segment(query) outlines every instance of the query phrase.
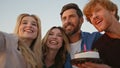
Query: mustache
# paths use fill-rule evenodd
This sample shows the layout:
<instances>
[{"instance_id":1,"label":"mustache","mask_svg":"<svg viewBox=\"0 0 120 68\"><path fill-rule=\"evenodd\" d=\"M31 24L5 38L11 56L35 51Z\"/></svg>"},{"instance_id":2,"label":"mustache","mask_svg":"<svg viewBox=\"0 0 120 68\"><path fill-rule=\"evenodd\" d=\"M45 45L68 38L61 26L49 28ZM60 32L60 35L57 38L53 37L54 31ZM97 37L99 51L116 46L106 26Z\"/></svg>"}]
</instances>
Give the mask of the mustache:
<instances>
[{"instance_id":1,"label":"mustache","mask_svg":"<svg viewBox=\"0 0 120 68\"><path fill-rule=\"evenodd\" d=\"M65 28L70 25L71 26L75 26L70 22L68 22L65 26Z\"/></svg>"}]
</instances>

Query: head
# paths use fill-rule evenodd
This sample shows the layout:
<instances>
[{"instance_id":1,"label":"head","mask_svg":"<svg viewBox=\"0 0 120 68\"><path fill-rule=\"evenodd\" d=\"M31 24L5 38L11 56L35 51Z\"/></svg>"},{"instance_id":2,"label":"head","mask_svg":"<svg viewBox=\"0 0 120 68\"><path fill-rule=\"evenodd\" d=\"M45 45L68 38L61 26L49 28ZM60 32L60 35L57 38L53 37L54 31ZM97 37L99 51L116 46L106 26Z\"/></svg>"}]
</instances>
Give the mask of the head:
<instances>
[{"instance_id":1,"label":"head","mask_svg":"<svg viewBox=\"0 0 120 68\"><path fill-rule=\"evenodd\" d=\"M61 16L62 25L65 31L69 36L73 35L79 31L83 22L83 16L82 12L78 6L78 5L74 3L71 3L67 4L63 6L60 14Z\"/></svg>"},{"instance_id":2,"label":"head","mask_svg":"<svg viewBox=\"0 0 120 68\"><path fill-rule=\"evenodd\" d=\"M114 20L112 19L116 20L114 19L119 20L118 11L117 5L112 2L113 1L107 0L90 0L86 5L83 10L83 11L85 15L87 20L95 26L98 30L99 32L100 30L100 32L105 30L106 29L108 28L105 26L109 26L112 24L108 25L104 24L104 26L102 26L102 24L100 22L110 22L110 23ZM98 23L95 24L95 22L98 22Z\"/></svg>"},{"instance_id":3,"label":"head","mask_svg":"<svg viewBox=\"0 0 120 68\"><path fill-rule=\"evenodd\" d=\"M18 16L16 25L14 33L17 35L21 38L29 40L32 40L32 44L37 44L41 39L41 22L39 18L35 15L31 15L26 13L22 13L24 14L21 14Z\"/></svg>"},{"instance_id":4,"label":"head","mask_svg":"<svg viewBox=\"0 0 120 68\"><path fill-rule=\"evenodd\" d=\"M30 46L29 46L30 48L35 53L37 61L39 59L40 60L39 56L40 57L41 53L40 53L41 52L39 48L40 48L40 45L41 45L41 21L40 21L39 17L36 16L36 15L33 14L33 15L27 14L27 13L20 14L17 19L16 26L14 32L19 37L19 39L23 39L19 41L22 41L23 43L22 43L23 45L19 45L21 49L23 49L23 53L26 58L26 59L28 61L32 60L32 59L28 58L28 55L29 57L32 55L29 55L30 54L31 54L30 51L25 46L28 46L28 45L25 45L25 42L22 41L22 40L28 40L28 41L31 41L31 43ZM30 62L32 64L32 61ZM24 44L25 46L23 46ZM28 58L28 59L27 59Z\"/></svg>"},{"instance_id":5,"label":"head","mask_svg":"<svg viewBox=\"0 0 120 68\"><path fill-rule=\"evenodd\" d=\"M58 57L60 61L61 59L63 64L64 61L65 63L66 54L69 50L69 40L63 29L61 27L57 27L55 26L50 29L48 31L44 37L42 41L42 48L44 59L49 52L51 50L57 51L57 55L56 56L55 61L57 65L61 63L62 62L58 62Z\"/></svg>"}]
</instances>

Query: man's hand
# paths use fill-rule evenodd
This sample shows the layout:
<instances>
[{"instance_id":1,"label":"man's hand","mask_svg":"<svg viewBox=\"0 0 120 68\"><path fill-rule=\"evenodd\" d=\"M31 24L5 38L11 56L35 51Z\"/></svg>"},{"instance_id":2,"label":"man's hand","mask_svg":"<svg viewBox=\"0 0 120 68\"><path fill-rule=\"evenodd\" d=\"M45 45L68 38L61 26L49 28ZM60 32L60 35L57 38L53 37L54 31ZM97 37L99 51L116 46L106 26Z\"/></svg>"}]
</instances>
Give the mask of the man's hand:
<instances>
[{"instance_id":1,"label":"man's hand","mask_svg":"<svg viewBox=\"0 0 120 68\"><path fill-rule=\"evenodd\" d=\"M80 64L75 65L80 68L112 68L110 66L103 64L99 64L88 62L84 62L86 63Z\"/></svg>"}]
</instances>

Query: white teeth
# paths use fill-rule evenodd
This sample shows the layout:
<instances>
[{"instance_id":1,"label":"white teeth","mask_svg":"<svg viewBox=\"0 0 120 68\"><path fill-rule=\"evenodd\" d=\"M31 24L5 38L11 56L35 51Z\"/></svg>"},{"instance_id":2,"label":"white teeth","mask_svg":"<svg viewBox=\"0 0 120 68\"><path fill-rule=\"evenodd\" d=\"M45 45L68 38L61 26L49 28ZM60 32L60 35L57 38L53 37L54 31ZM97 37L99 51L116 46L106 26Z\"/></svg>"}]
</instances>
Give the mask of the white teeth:
<instances>
[{"instance_id":1,"label":"white teeth","mask_svg":"<svg viewBox=\"0 0 120 68\"><path fill-rule=\"evenodd\" d=\"M50 41L50 43L55 45L59 43L58 42L53 40L54 41Z\"/></svg>"},{"instance_id":2,"label":"white teeth","mask_svg":"<svg viewBox=\"0 0 120 68\"><path fill-rule=\"evenodd\" d=\"M69 25L66 27L70 29L70 28L73 26Z\"/></svg>"},{"instance_id":3,"label":"white teeth","mask_svg":"<svg viewBox=\"0 0 120 68\"><path fill-rule=\"evenodd\" d=\"M24 30L27 32L32 32L34 31L27 29L29 30Z\"/></svg>"},{"instance_id":4,"label":"white teeth","mask_svg":"<svg viewBox=\"0 0 120 68\"><path fill-rule=\"evenodd\" d=\"M100 23L101 21L102 20L98 20L97 23Z\"/></svg>"}]
</instances>

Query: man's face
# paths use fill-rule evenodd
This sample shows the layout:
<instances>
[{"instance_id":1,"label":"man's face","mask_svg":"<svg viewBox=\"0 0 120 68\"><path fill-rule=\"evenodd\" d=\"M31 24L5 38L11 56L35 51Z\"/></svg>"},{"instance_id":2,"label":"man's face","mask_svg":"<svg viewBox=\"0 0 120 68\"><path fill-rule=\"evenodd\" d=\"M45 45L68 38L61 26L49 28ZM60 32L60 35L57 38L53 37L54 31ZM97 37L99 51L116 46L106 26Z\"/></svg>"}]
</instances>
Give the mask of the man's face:
<instances>
[{"instance_id":1,"label":"man's face","mask_svg":"<svg viewBox=\"0 0 120 68\"><path fill-rule=\"evenodd\" d=\"M81 25L83 22L84 21L81 22L80 18L81 19L77 14L75 9L69 9L65 11L64 11L61 17L62 23L63 28L64 28L66 33L70 36L73 35L80 30L81 26Z\"/></svg>"},{"instance_id":2,"label":"man's face","mask_svg":"<svg viewBox=\"0 0 120 68\"><path fill-rule=\"evenodd\" d=\"M109 11L101 6L102 5L97 4L94 8L94 9L90 17L89 17L91 22L99 32L104 31L110 30L109 29L110 25L112 25L113 18L114 16L114 12L110 11Z\"/></svg>"}]
</instances>

